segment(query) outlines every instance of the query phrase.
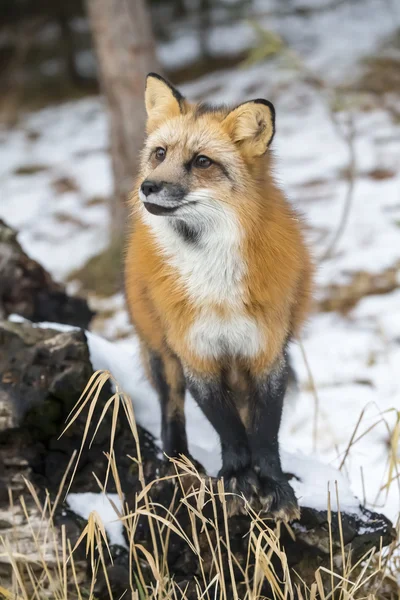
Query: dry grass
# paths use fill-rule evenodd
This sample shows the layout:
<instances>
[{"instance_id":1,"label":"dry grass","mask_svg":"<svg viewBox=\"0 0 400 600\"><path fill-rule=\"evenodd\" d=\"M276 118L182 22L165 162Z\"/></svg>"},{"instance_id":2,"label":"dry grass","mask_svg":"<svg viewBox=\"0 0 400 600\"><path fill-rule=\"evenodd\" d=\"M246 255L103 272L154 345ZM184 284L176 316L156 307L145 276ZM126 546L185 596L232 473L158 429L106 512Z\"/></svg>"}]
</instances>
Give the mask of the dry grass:
<instances>
[{"instance_id":1,"label":"dry grass","mask_svg":"<svg viewBox=\"0 0 400 600\"><path fill-rule=\"evenodd\" d=\"M113 478L123 507L122 514L114 504L117 519L121 519L129 547L130 576L129 589L122 597L140 600L184 600L189 597L199 600L262 600L263 586L268 581L270 592L268 597L281 600L295 598L311 600L346 600L351 598L388 599L399 598L400 548L399 524L397 524L397 541L382 551L373 549L354 564L341 538L341 567L335 566L331 530L330 535L331 558L330 568L320 567L314 573L311 581L306 582L294 571L289 569L287 558L280 542L280 523L272 528L247 506L250 519L248 553L243 565L231 549L225 494L220 481L217 486L200 476L191 463L184 459L173 461L181 494L178 503L175 496L170 507L163 507L152 501L152 491L160 482L173 476L145 482L137 430L131 400L120 391L116 383L116 391L106 404L99 420L98 426L108 409L113 411L112 430L123 412L127 419L136 445L136 457L131 459L137 464L141 489L129 507L125 501L113 452L114 436L112 432L110 447L106 453L109 466L105 482L98 481L99 491L105 491L109 478ZM13 589L0 588L0 597L16 600L73 600L96 599L96 582L101 578L111 600L116 600L108 574L110 550L104 525L96 512L92 512L74 548L66 534L65 526L55 527L54 517L57 506L72 481L80 455L79 451L72 459L54 503L47 494L44 502L40 501L32 484L26 481L27 495L37 514L33 517L22 496L19 500L19 510L23 512L27 525L31 524L33 553L26 554L13 544L13 539L0 538L0 554L12 567ZM169 572L166 556L172 533L176 535L190 549L198 564L199 576L185 588L180 587ZM69 419L67 428L71 427L82 410L88 410L88 421L81 447L86 443L91 419L102 387L111 376L108 372L97 372L92 377ZM400 415L391 434L388 449L389 464L386 489L398 481L398 446L400 430ZM148 520L150 542L145 546L137 541L138 521L144 517ZM77 551L83 547L90 564L91 578L87 578ZM182 511L186 511L190 527L184 531L181 524ZM358 440L358 424L348 448ZM204 563L205 554L210 557L209 564ZM204 534L200 545L199 532Z\"/></svg>"}]
</instances>

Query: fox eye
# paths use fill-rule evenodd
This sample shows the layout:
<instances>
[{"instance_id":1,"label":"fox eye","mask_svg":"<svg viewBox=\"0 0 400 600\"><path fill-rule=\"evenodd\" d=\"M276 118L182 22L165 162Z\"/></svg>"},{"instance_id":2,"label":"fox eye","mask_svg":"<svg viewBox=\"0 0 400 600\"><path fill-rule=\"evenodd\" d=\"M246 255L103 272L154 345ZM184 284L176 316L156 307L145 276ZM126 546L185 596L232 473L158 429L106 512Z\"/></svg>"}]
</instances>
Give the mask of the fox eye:
<instances>
[{"instance_id":1,"label":"fox eye","mask_svg":"<svg viewBox=\"0 0 400 600\"><path fill-rule=\"evenodd\" d=\"M157 147L155 151L155 156L158 161L161 162L163 161L166 155L166 151L165 149L161 147Z\"/></svg>"},{"instance_id":2,"label":"fox eye","mask_svg":"<svg viewBox=\"0 0 400 600\"><path fill-rule=\"evenodd\" d=\"M198 155L193 163L195 167L203 169L209 168L212 164L213 161L209 158L208 157L203 155Z\"/></svg>"}]
</instances>

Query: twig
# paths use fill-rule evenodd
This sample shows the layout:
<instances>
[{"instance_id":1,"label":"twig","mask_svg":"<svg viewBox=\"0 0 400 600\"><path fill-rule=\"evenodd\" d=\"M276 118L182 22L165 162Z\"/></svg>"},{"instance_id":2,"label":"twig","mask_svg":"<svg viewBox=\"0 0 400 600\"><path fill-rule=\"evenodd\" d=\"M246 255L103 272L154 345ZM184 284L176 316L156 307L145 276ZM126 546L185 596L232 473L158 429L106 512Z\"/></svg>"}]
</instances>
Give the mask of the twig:
<instances>
[{"instance_id":1,"label":"twig","mask_svg":"<svg viewBox=\"0 0 400 600\"><path fill-rule=\"evenodd\" d=\"M318 427L319 407L319 398L314 378L308 361L303 342L299 339L298 341L309 379L312 393L314 398L314 408L315 406L313 421L313 429L312 433L313 441L313 451L316 452L317 442L317 431Z\"/></svg>"},{"instance_id":2,"label":"twig","mask_svg":"<svg viewBox=\"0 0 400 600\"><path fill-rule=\"evenodd\" d=\"M333 238L324 252L320 260L323 261L331 257L345 229L347 223L351 208L356 177L356 160L354 144L355 131L353 117L349 114L348 123L348 129L347 133L343 133L343 132L333 111L332 110L331 117L336 129L339 134L348 146L349 154L348 179L348 186L342 212L341 218Z\"/></svg>"}]
</instances>

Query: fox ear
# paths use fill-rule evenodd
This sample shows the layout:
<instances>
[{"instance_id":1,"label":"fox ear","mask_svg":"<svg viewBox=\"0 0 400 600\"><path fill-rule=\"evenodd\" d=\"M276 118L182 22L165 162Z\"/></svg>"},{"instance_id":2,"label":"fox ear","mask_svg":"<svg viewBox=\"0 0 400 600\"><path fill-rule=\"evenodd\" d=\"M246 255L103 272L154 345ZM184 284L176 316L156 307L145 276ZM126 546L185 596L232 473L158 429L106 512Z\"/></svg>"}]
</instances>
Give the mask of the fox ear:
<instances>
[{"instance_id":1,"label":"fox ear","mask_svg":"<svg viewBox=\"0 0 400 600\"><path fill-rule=\"evenodd\" d=\"M273 106L269 101L262 99L255 100L246 102L233 109L225 118L222 122L234 142L238 144L245 153L249 156L260 156L266 152L273 139L275 131L275 110Z\"/></svg>"},{"instance_id":2,"label":"fox ear","mask_svg":"<svg viewBox=\"0 0 400 600\"><path fill-rule=\"evenodd\" d=\"M167 119L172 118L181 114L184 101L184 97L168 82L159 75L155 73L149 73L146 80L145 99L145 104L148 118L147 125L147 129L148 133L155 129L161 122Z\"/></svg>"}]
</instances>

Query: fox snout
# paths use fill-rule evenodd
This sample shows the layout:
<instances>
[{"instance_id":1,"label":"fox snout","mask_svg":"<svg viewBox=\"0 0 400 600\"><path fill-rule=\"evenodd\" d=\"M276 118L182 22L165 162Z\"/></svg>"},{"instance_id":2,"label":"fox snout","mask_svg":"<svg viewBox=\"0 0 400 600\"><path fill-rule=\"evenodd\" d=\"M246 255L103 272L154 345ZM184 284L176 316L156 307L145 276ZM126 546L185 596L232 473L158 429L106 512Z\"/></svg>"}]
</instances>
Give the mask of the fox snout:
<instances>
[{"instance_id":1,"label":"fox snout","mask_svg":"<svg viewBox=\"0 0 400 600\"><path fill-rule=\"evenodd\" d=\"M182 202L186 194L184 187L179 184L169 182L146 179L141 185L139 195L146 209L151 213L157 215L166 215L175 212L182 204Z\"/></svg>"}]
</instances>

